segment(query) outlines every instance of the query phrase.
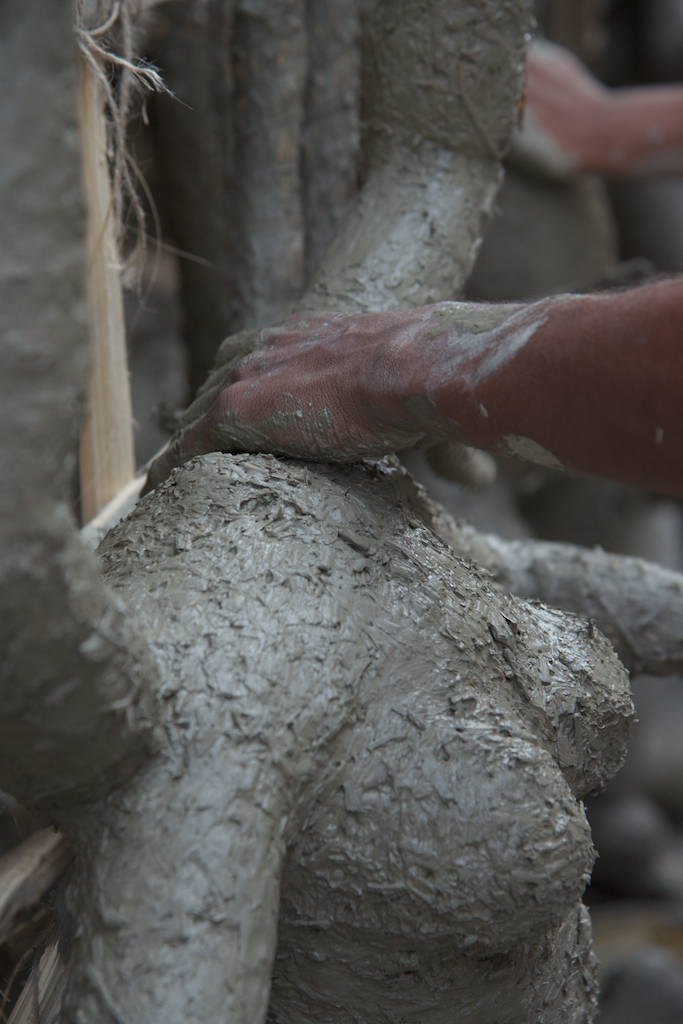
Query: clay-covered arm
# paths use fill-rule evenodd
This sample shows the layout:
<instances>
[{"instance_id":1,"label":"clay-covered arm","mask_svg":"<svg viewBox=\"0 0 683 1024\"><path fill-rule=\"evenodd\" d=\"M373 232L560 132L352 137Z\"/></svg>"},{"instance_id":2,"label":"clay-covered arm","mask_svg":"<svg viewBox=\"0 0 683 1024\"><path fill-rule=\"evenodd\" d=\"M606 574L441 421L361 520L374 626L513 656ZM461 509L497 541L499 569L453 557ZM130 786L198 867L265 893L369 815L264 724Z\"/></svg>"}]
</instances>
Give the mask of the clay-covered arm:
<instances>
[{"instance_id":1,"label":"clay-covered arm","mask_svg":"<svg viewBox=\"0 0 683 1024\"><path fill-rule=\"evenodd\" d=\"M535 43L530 50L527 63L527 123L521 141L537 144L559 171L564 163L565 172L593 171L605 174L675 173L683 171L683 85L663 85L610 89L594 78L578 58L563 48L545 43ZM544 146L541 133L548 137Z\"/></svg>"},{"instance_id":2,"label":"clay-covered arm","mask_svg":"<svg viewBox=\"0 0 683 1024\"><path fill-rule=\"evenodd\" d=\"M639 558L612 554L599 549L588 549L572 544L525 539L513 540L478 533L471 525L457 523L437 505L432 527L461 557L474 561L491 572L497 585L507 592L523 598L537 600L590 619L615 647L621 661L630 671L661 675L680 673L683 668L683 637L680 630L683 617L683 575Z\"/></svg>"},{"instance_id":3,"label":"clay-covered arm","mask_svg":"<svg viewBox=\"0 0 683 1024\"><path fill-rule=\"evenodd\" d=\"M279 327L229 338L221 348L217 366L166 453L153 465L148 486L153 486L193 455L212 450L264 450L312 459L347 461L380 456L424 441L450 439L492 451L516 454L536 463L605 477L674 495L683 495L683 442L679 401L683 390L683 279L673 279L626 291L586 296L569 295L525 305L500 306L447 302L404 311L343 316L336 314L296 314Z\"/></svg>"},{"instance_id":4,"label":"clay-covered arm","mask_svg":"<svg viewBox=\"0 0 683 1024\"><path fill-rule=\"evenodd\" d=\"M670 279L627 291L553 298L522 307L494 330L456 338L449 331L426 359L420 378L425 395L454 435L477 447L516 454L543 465L585 473L678 496L683 495L683 436L681 430L681 395L683 391L683 279ZM488 315L502 315L495 307Z\"/></svg>"},{"instance_id":5,"label":"clay-covered arm","mask_svg":"<svg viewBox=\"0 0 683 1024\"><path fill-rule=\"evenodd\" d=\"M276 944L283 826L287 810L286 787L265 743L202 731L203 727L182 728L174 722L168 726L173 746L130 785L98 807L98 828L93 827L93 807L89 807L69 822L70 834L84 837L68 895L69 909L79 923L79 939L70 953L70 981L64 1020L86 1020L94 1024L115 1021L131 1024L175 1024L210 1021L225 1024L258 1024L265 1020ZM206 713L206 697L184 691L184 699L192 704L195 721ZM224 734L230 731L229 716L221 725ZM220 700L211 713L219 717Z\"/></svg>"}]
</instances>

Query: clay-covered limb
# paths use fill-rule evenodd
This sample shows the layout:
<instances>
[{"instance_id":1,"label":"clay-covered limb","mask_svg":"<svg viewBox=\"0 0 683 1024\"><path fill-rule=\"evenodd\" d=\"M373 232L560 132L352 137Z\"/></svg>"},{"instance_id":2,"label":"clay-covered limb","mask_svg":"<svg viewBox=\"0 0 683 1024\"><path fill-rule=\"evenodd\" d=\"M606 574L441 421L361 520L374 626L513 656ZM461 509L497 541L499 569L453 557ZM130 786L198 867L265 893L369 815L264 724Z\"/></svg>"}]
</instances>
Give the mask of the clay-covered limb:
<instances>
[{"instance_id":1,"label":"clay-covered limb","mask_svg":"<svg viewBox=\"0 0 683 1024\"><path fill-rule=\"evenodd\" d=\"M265 1019L276 940L283 834L290 802L283 792L287 780L262 738L245 736L244 723L231 721L229 699L186 689L186 706L169 692L180 682L169 675L165 695L170 749L139 772L130 786L117 791L106 803L90 806L82 817L77 813L67 822L80 854L67 896L69 910L80 927L69 961L69 988L62 1019L70 1024L109 1024L112 1020L135 1024L205 1024L219 1020L235 1024L254 1024ZM194 666L204 677L200 660Z\"/></svg>"},{"instance_id":2,"label":"clay-covered limb","mask_svg":"<svg viewBox=\"0 0 683 1024\"><path fill-rule=\"evenodd\" d=\"M426 365L436 363L437 373L445 351L467 355L489 338L495 345L496 327L509 328L513 340L526 326L527 313L522 307L442 303L419 308L382 313L353 314L310 312L293 314L279 325L256 332L246 331L226 339L219 349L214 370L182 418L175 437L149 470L146 492L165 479L173 467L208 451L266 451L343 463L378 457L427 441L431 444L459 436L453 419L448 419L420 388ZM521 325L514 318L515 312L521 314Z\"/></svg>"},{"instance_id":3,"label":"clay-covered limb","mask_svg":"<svg viewBox=\"0 0 683 1024\"><path fill-rule=\"evenodd\" d=\"M165 480L172 468L199 454L217 450L266 450L345 463L378 456L419 442L424 436L421 421L389 393L380 398L381 376L396 376L396 360L392 354L393 340L411 337L426 318L423 310L381 315L294 314L277 327L230 337L220 346L215 368L193 404L187 409L169 446L151 465L145 487L145 493ZM342 393L345 383L360 389L354 396ZM368 372L370 363L377 368L372 378Z\"/></svg>"},{"instance_id":4,"label":"clay-covered limb","mask_svg":"<svg viewBox=\"0 0 683 1024\"><path fill-rule=\"evenodd\" d=\"M171 0L158 6L147 43L149 56L157 64L171 93L149 97L150 135L155 152L154 195L165 225L169 225L174 243L190 255L179 263L183 313L183 336L188 349L190 386L192 396L204 381L213 364L219 340L240 326L237 259L238 245L234 195L236 170L234 107L234 83L230 56L234 0L192 0Z\"/></svg>"},{"instance_id":5,"label":"clay-covered limb","mask_svg":"<svg viewBox=\"0 0 683 1024\"><path fill-rule=\"evenodd\" d=\"M600 549L587 549L577 545L533 540L507 540L491 535L483 535L465 524L456 523L441 510L435 513L435 528L460 556L471 559L491 572L496 582L507 592L546 603L592 620L614 645L622 661L630 671L666 675L683 672L683 575L639 558L608 553Z\"/></svg>"},{"instance_id":6,"label":"clay-covered limb","mask_svg":"<svg viewBox=\"0 0 683 1024\"><path fill-rule=\"evenodd\" d=\"M88 353L82 293L84 214L81 195L72 6L57 0L2 5L0 40L0 72L3 94L0 141L3 158L0 198L3 244L0 301L2 328L0 347L0 667L0 785L28 805L47 807L78 799L91 799L131 775L152 748L150 688L157 671L138 627L99 579L96 560L79 542L70 508L77 462L77 442Z\"/></svg>"},{"instance_id":7,"label":"clay-covered limb","mask_svg":"<svg viewBox=\"0 0 683 1024\"><path fill-rule=\"evenodd\" d=\"M516 305L443 302L411 310L341 317L337 314L303 315L263 334L256 345L256 355L234 366L229 385L196 431L205 430L201 443L209 443L212 428L219 446L223 419L226 441L310 458L321 457L344 461L399 449L416 429L427 440L453 440L490 451L516 455L540 465L598 476L676 496L683 494L683 445L678 427L683 365L679 341L683 295L683 281L675 277L619 292L562 296Z\"/></svg>"},{"instance_id":8,"label":"clay-covered limb","mask_svg":"<svg viewBox=\"0 0 683 1024\"><path fill-rule=\"evenodd\" d=\"M307 48L304 0L235 0L234 38L237 165L235 204L238 246L237 267L240 302L240 328L260 327L278 320L290 310L304 286L304 227L300 167L307 61Z\"/></svg>"},{"instance_id":9,"label":"clay-covered limb","mask_svg":"<svg viewBox=\"0 0 683 1024\"><path fill-rule=\"evenodd\" d=\"M359 197L350 208L301 304L301 308L353 311L398 309L456 297L462 290L473 265L482 231L502 178L500 162L510 142L523 83L526 31L532 11L525 1L501 6L492 0L476 0L463 18L447 0L425 3L415 0L397 6L392 0L378 0L366 21L363 34L362 148L365 182Z\"/></svg>"},{"instance_id":10,"label":"clay-covered limb","mask_svg":"<svg viewBox=\"0 0 683 1024\"><path fill-rule=\"evenodd\" d=\"M311 277L337 230L347 203L357 190L360 125L360 51L359 0L307 0L308 72L306 91L301 165L305 224L305 280Z\"/></svg>"},{"instance_id":11,"label":"clay-covered limb","mask_svg":"<svg viewBox=\"0 0 683 1024\"><path fill-rule=\"evenodd\" d=\"M490 156L470 157L424 143L418 152L406 151L396 164L388 163L370 169L359 197L353 202L300 305L311 310L333 309L348 312L396 310L452 298L462 292L475 260L484 225L490 214L502 177L499 166Z\"/></svg>"},{"instance_id":12,"label":"clay-covered limb","mask_svg":"<svg viewBox=\"0 0 683 1024\"><path fill-rule=\"evenodd\" d=\"M590 1021L595 997L589 933L577 907L594 854L578 796L600 788L621 763L632 710L626 675L607 642L579 619L497 593L486 574L460 560L425 524L430 515L407 473L396 464L346 468L278 460L271 456L211 454L186 464L108 535L99 549L107 580L153 636L170 747L124 791L96 809L108 831L82 824L81 859L92 863L74 904L86 925L74 948L75 978L71 1006L85 999L91 1024L117 1013L130 1024L172 1024L215 1019L228 977L234 987L228 1021L243 1024L240 973L254 961L241 924L262 885L269 910L284 855L271 1019L286 1021L404 1020L407 1004L414 1020L432 1024L467 1015L487 1024L527 1024L531 1005L547 1023ZM249 1024L260 1024L265 1004L254 1003ZM273 950L259 924L264 965ZM102 894L95 912L87 893Z\"/></svg>"}]
</instances>

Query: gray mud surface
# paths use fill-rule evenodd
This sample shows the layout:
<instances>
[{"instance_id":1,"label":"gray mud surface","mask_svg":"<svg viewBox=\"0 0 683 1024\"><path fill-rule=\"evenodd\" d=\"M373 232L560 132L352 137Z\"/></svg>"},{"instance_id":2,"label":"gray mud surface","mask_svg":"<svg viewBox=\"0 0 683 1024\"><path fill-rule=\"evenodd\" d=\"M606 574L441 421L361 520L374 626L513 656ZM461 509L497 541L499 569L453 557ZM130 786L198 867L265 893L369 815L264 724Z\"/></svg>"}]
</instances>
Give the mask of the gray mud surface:
<instances>
[{"instance_id":1,"label":"gray mud surface","mask_svg":"<svg viewBox=\"0 0 683 1024\"><path fill-rule=\"evenodd\" d=\"M631 707L626 674L606 641L575 617L499 594L485 572L460 560L430 528L431 512L405 471L388 462L346 469L279 460L271 456L212 454L186 464L106 537L99 549L106 581L147 631L162 681L158 696L169 746L125 788L69 825L96 857L84 858L69 900L82 925L75 959L68 1020L100 1020L106 993L115 992L120 1020L158 1022L262 1019L272 976L271 1021L452 1021L527 1022L531 1006L543 1022L589 1020L595 1000L589 925L579 902L594 855L579 796L601 787L621 763Z\"/></svg>"}]
</instances>

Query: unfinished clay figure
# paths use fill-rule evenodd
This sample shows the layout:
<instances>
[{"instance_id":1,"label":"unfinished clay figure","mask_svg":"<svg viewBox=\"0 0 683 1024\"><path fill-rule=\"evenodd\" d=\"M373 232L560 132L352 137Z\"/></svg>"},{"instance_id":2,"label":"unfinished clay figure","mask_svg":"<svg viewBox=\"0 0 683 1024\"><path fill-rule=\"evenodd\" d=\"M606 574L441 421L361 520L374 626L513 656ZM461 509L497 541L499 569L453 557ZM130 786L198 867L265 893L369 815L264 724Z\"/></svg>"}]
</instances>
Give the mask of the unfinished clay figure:
<instances>
[{"instance_id":1,"label":"unfinished clay figure","mask_svg":"<svg viewBox=\"0 0 683 1024\"><path fill-rule=\"evenodd\" d=\"M601 786L620 764L631 707L626 676L607 642L579 619L499 595L483 572L457 558L430 528L430 512L402 468L327 468L261 456L214 455L189 463L107 537L100 549L106 579L148 635L160 671L165 750L108 801L65 816L85 852L69 901L83 933L75 948L69 1019L145 1021L264 1020L272 971L271 1020L289 1021L583 1021L591 1018L595 994L588 918L579 901L593 860L590 835L578 797Z\"/></svg>"},{"instance_id":2,"label":"unfinished clay figure","mask_svg":"<svg viewBox=\"0 0 683 1024\"><path fill-rule=\"evenodd\" d=\"M596 1005L589 921L580 901L593 852L579 797L601 787L622 761L631 707L625 671L593 623L503 594L486 572L459 558L440 536L454 531L392 461L342 469L255 454L208 454L178 469L107 537L99 552L103 578L76 536L64 500L85 344L79 314L80 251L70 23L61 0L10 5L0 67L15 69L12 116L0 126L22 174L21 203L3 189L1 210L14 262L36 272L0 278L11 328L3 336L3 517L1 784L67 830L79 854L67 901L73 928L65 1022L134 1024L364 1022L590 1022ZM407 37L391 0L379 0L370 29L378 57L368 91L388 124L404 110L409 129L369 148L385 169L367 181L382 199L378 233L359 228L325 265L316 285L332 301L332 281L385 294L385 283L369 284L411 232L393 234L387 181L399 181L402 153L410 188L402 189L396 224L431 222L427 183L412 177L418 150L444 169L436 187L437 212L450 187L467 214L465 230L436 238L434 254L418 232L415 261L391 289L407 304L412 282L424 272L417 294L441 296L449 273L469 267L516 108L528 10L522 2L411 0L399 6L414 32ZM435 121L409 111L410 96L396 86L404 49L425 65L426 93L452 88ZM44 183L54 219L51 232L38 232L27 184ZM363 247L366 277L353 284L349 267ZM36 68L35 87L19 74L23 65ZM60 372L36 374L41 358ZM364 223L362 197L353 223Z\"/></svg>"}]
</instances>

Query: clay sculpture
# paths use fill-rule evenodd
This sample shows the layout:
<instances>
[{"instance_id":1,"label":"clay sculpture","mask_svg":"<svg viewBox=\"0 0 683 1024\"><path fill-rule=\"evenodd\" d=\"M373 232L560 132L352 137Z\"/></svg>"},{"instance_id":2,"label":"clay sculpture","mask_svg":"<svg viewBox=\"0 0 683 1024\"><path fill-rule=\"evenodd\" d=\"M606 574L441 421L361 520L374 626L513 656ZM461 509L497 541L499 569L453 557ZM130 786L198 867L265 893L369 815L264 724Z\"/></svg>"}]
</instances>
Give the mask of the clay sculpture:
<instances>
[{"instance_id":1,"label":"clay sculpture","mask_svg":"<svg viewBox=\"0 0 683 1024\"><path fill-rule=\"evenodd\" d=\"M413 1021L590 1021L596 1001L588 915L579 901L594 859L590 835L579 798L603 785L621 762L631 709L627 676L607 641L584 620L500 594L486 573L463 561L432 531L429 507L399 466L333 468L256 456L214 454L189 462L109 534L99 549L106 581L148 637L160 675L160 719L166 738L162 751L108 799L61 816L81 853L68 904L80 931L71 955L70 1020L263 1022L270 1001L269 1019L282 1022Z\"/></svg>"},{"instance_id":2,"label":"clay sculpture","mask_svg":"<svg viewBox=\"0 0 683 1024\"><path fill-rule=\"evenodd\" d=\"M3 317L0 428L3 436L0 776L2 786L67 832L78 854L66 899L72 936L64 1021L138 1024L389 1021L584 1022L594 1015L595 985L589 921L580 899L594 855L580 797L602 786L622 761L632 710L625 671L593 623L506 595L490 575L454 552L458 531L391 461L338 468L258 455L210 453L179 468L103 541L97 562L80 543L64 497L70 480L86 349L81 303L81 237L70 10L59 0L9 5L0 61L11 103L0 128L13 176L0 198L10 268L1 278ZM376 42L377 108L386 124L408 100L398 88L399 53L410 52L434 86L453 89L435 121L416 115L403 133L370 146L386 169L367 172L383 226L377 235L343 232L314 286L328 305L347 288L401 304L441 297L460 266L464 280L499 173L497 161L513 128L529 7L521 2L380 1L368 36ZM383 274L412 236L397 224L431 222L438 253L418 231L415 260L392 285ZM448 196L465 211L452 232L440 230ZM489 82L499 90L488 114L477 109ZM420 152L436 177L417 180ZM367 192L352 217L367 220ZM399 181L402 156L410 187Z\"/></svg>"}]
</instances>

